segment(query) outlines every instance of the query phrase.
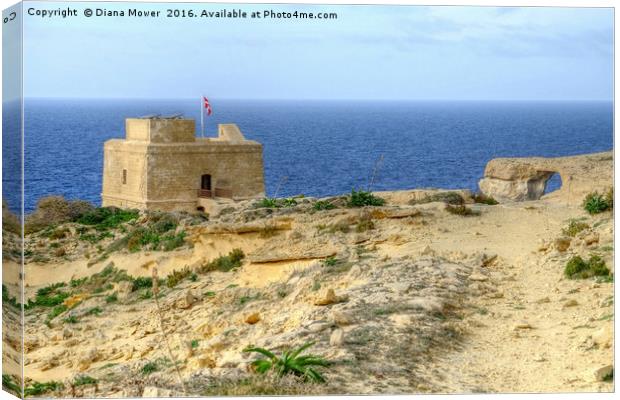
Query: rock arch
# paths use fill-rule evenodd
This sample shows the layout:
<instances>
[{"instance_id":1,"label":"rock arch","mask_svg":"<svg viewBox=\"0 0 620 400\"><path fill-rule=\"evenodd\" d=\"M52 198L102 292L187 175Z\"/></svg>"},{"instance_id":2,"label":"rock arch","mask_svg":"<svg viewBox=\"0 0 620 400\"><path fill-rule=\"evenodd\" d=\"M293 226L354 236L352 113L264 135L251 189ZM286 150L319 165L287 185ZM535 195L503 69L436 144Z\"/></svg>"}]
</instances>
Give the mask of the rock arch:
<instances>
[{"instance_id":1,"label":"rock arch","mask_svg":"<svg viewBox=\"0 0 620 400\"><path fill-rule=\"evenodd\" d=\"M567 200L573 203L581 202L584 196L589 192L605 190L612 186L613 162L613 152L605 152L578 156L550 158L535 157L529 158L499 158L491 160L485 168L484 177L479 183L480 190L486 195L491 196L500 202L538 200L544 195L547 183L554 174L559 174L562 181L562 188L547 195Z\"/></svg>"}]
</instances>

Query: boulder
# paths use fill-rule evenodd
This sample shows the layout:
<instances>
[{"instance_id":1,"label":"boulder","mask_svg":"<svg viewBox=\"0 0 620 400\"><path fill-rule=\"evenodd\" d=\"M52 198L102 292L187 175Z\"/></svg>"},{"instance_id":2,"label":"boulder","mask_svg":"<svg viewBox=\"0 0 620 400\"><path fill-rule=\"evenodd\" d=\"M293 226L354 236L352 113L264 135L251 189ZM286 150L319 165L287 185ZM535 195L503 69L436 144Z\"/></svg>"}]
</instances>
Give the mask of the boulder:
<instances>
[{"instance_id":1,"label":"boulder","mask_svg":"<svg viewBox=\"0 0 620 400\"><path fill-rule=\"evenodd\" d=\"M346 296L337 296L334 290L330 288L324 291L321 296L315 299L314 305L323 306L339 303L347 300Z\"/></svg>"},{"instance_id":2,"label":"boulder","mask_svg":"<svg viewBox=\"0 0 620 400\"><path fill-rule=\"evenodd\" d=\"M122 301L122 300L126 300L132 292L133 288L133 282L127 281L121 281L116 284L116 286L115 290L117 293L118 299Z\"/></svg>"},{"instance_id":3,"label":"boulder","mask_svg":"<svg viewBox=\"0 0 620 400\"><path fill-rule=\"evenodd\" d=\"M571 243L571 239L567 237L561 237L554 240L554 248L559 252L564 252L570 247Z\"/></svg>"},{"instance_id":4,"label":"boulder","mask_svg":"<svg viewBox=\"0 0 620 400\"><path fill-rule=\"evenodd\" d=\"M256 312L249 315L245 318L245 322L248 324L253 325L257 323L261 320L260 314L257 312Z\"/></svg>"},{"instance_id":5,"label":"boulder","mask_svg":"<svg viewBox=\"0 0 620 400\"><path fill-rule=\"evenodd\" d=\"M88 369L93 362L97 360L99 356L99 352L96 348L92 347L81 353L78 358L77 363L77 368L79 372L84 371Z\"/></svg>"},{"instance_id":6,"label":"boulder","mask_svg":"<svg viewBox=\"0 0 620 400\"><path fill-rule=\"evenodd\" d=\"M613 365L609 364L611 365L606 365L602 367L596 368L592 371L593 377L595 381L603 381L610 380L613 378L613 374L614 370Z\"/></svg>"},{"instance_id":7,"label":"boulder","mask_svg":"<svg viewBox=\"0 0 620 400\"><path fill-rule=\"evenodd\" d=\"M332 317L333 323L339 326L345 326L355 324L356 321L354 316L348 312L335 310L331 313Z\"/></svg>"},{"instance_id":8,"label":"boulder","mask_svg":"<svg viewBox=\"0 0 620 400\"><path fill-rule=\"evenodd\" d=\"M331 346L337 347L341 347L345 342L344 334L344 330L339 328L332 332L329 342Z\"/></svg>"},{"instance_id":9,"label":"boulder","mask_svg":"<svg viewBox=\"0 0 620 400\"><path fill-rule=\"evenodd\" d=\"M613 341L613 334L611 326L605 326L592 334L593 342L601 348L611 348Z\"/></svg>"},{"instance_id":10,"label":"boulder","mask_svg":"<svg viewBox=\"0 0 620 400\"><path fill-rule=\"evenodd\" d=\"M188 289L182 296L176 300L175 305L177 308L182 309L188 309L199 300L199 297L195 295L191 289Z\"/></svg>"},{"instance_id":11,"label":"boulder","mask_svg":"<svg viewBox=\"0 0 620 400\"><path fill-rule=\"evenodd\" d=\"M166 389L150 386L145 386L141 397L148 398L173 397L172 396L172 391L168 389Z\"/></svg>"}]
</instances>

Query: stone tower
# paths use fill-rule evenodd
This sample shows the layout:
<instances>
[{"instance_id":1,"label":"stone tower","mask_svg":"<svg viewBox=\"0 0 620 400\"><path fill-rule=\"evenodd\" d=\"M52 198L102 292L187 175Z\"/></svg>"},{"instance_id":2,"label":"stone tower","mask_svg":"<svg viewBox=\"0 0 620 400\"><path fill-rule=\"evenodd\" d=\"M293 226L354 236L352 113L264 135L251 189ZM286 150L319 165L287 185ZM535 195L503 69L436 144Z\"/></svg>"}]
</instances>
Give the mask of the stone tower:
<instances>
[{"instance_id":1,"label":"stone tower","mask_svg":"<svg viewBox=\"0 0 620 400\"><path fill-rule=\"evenodd\" d=\"M194 119L146 117L126 119L126 139L109 139L104 146L104 161L102 206L170 211L193 211L209 208L209 202L224 198L237 200L264 197L264 180L262 147L260 143L246 139L235 124L219 124L217 138L195 138L195 123Z\"/></svg>"}]
</instances>

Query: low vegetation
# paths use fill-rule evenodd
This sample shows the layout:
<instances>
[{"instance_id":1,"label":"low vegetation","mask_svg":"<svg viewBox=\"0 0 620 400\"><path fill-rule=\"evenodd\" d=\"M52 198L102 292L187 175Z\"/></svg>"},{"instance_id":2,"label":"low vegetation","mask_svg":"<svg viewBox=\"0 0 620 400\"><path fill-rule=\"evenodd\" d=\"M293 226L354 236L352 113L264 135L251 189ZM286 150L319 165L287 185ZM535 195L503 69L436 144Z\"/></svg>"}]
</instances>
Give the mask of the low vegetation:
<instances>
[{"instance_id":1,"label":"low vegetation","mask_svg":"<svg viewBox=\"0 0 620 400\"><path fill-rule=\"evenodd\" d=\"M64 290L66 283L55 283L42 288L37 290L35 298L29 300L25 307L27 309L38 306L45 307L54 307L62 304L64 300L71 296L71 293Z\"/></svg>"},{"instance_id":2,"label":"low vegetation","mask_svg":"<svg viewBox=\"0 0 620 400\"><path fill-rule=\"evenodd\" d=\"M7 374L3 374L2 377L2 386L4 390L12 393L18 396L19 397L21 397L21 388L19 384L15 382L14 381L12 376Z\"/></svg>"},{"instance_id":3,"label":"low vegetation","mask_svg":"<svg viewBox=\"0 0 620 400\"><path fill-rule=\"evenodd\" d=\"M264 374L257 374L246 378L234 379L218 379L212 384L202 388L201 396L217 397L226 396L277 396L314 395L325 392L325 386L306 382L301 378L291 375L280 377L272 373L266 373Z\"/></svg>"},{"instance_id":4,"label":"low vegetation","mask_svg":"<svg viewBox=\"0 0 620 400\"><path fill-rule=\"evenodd\" d=\"M359 218L356 225L356 231L360 233L365 232L369 230L373 230L375 227L375 225L371 215L368 213L363 213Z\"/></svg>"},{"instance_id":5,"label":"low vegetation","mask_svg":"<svg viewBox=\"0 0 620 400\"><path fill-rule=\"evenodd\" d=\"M138 218L139 216L139 211L130 209L122 209L114 207L99 207L85 213L77 219L77 222L83 225L91 226L100 231L117 228L122 224Z\"/></svg>"},{"instance_id":6,"label":"low vegetation","mask_svg":"<svg viewBox=\"0 0 620 400\"><path fill-rule=\"evenodd\" d=\"M480 215L480 211L474 210L464 205L454 205L446 204L445 209L445 210L451 214L463 216L475 216Z\"/></svg>"},{"instance_id":7,"label":"low vegetation","mask_svg":"<svg viewBox=\"0 0 620 400\"><path fill-rule=\"evenodd\" d=\"M104 254L108 254L122 249L126 249L131 252L136 252L142 250L167 251L171 251L185 245L186 232L182 230L177 232L177 228L179 223L179 218L172 214L157 212L147 214L147 220L140 226L134 228L124 236L110 244Z\"/></svg>"},{"instance_id":8,"label":"low vegetation","mask_svg":"<svg viewBox=\"0 0 620 400\"><path fill-rule=\"evenodd\" d=\"M570 279L585 279L596 276L609 277L611 273L604 261L599 255L591 255L588 261L586 261L579 256L572 257L567 263L564 270L564 275Z\"/></svg>"},{"instance_id":9,"label":"low vegetation","mask_svg":"<svg viewBox=\"0 0 620 400\"><path fill-rule=\"evenodd\" d=\"M298 204L296 198L282 198L278 199L274 198L264 198L254 204L255 208L282 208L293 207Z\"/></svg>"},{"instance_id":10,"label":"low vegetation","mask_svg":"<svg viewBox=\"0 0 620 400\"><path fill-rule=\"evenodd\" d=\"M212 271L218 271L227 272L242 265L242 261L245 257L244 252L240 249L237 248L232 250L229 254L225 256L221 256L205 264L201 267L199 272L204 273Z\"/></svg>"},{"instance_id":11,"label":"low vegetation","mask_svg":"<svg viewBox=\"0 0 620 400\"><path fill-rule=\"evenodd\" d=\"M31 383L24 388L24 397L31 397L40 396L47 393L59 390L64 388L64 385L61 383L56 381L40 382L34 382Z\"/></svg>"},{"instance_id":12,"label":"low vegetation","mask_svg":"<svg viewBox=\"0 0 620 400\"><path fill-rule=\"evenodd\" d=\"M570 237L574 237L579 233L585 230L590 228L590 227L587 223L583 222L573 219L572 218L569 222L567 227L562 230L563 234Z\"/></svg>"},{"instance_id":13,"label":"low vegetation","mask_svg":"<svg viewBox=\"0 0 620 400\"><path fill-rule=\"evenodd\" d=\"M24 231L26 234L40 231L44 229L68 222L75 222L87 213L91 212L95 207L87 201L77 200L70 201L61 196L50 196L39 199L36 210L25 218L25 222Z\"/></svg>"},{"instance_id":14,"label":"low vegetation","mask_svg":"<svg viewBox=\"0 0 620 400\"><path fill-rule=\"evenodd\" d=\"M15 296L10 296L10 294L8 289L5 284L2 284L2 304L7 304L15 308L20 308L21 306L17 301L17 300Z\"/></svg>"},{"instance_id":15,"label":"low vegetation","mask_svg":"<svg viewBox=\"0 0 620 400\"><path fill-rule=\"evenodd\" d=\"M97 384L98 380L90 376L86 375L81 375L77 377L76 377L73 382L73 386L77 387L87 385Z\"/></svg>"},{"instance_id":16,"label":"low vegetation","mask_svg":"<svg viewBox=\"0 0 620 400\"><path fill-rule=\"evenodd\" d=\"M193 273L190 268L187 266L180 270L174 270L169 274L167 275L166 282L166 287L172 288L179 284L182 281L187 278L191 277Z\"/></svg>"},{"instance_id":17,"label":"low vegetation","mask_svg":"<svg viewBox=\"0 0 620 400\"><path fill-rule=\"evenodd\" d=\"M150 361L144 364L140 371L144 375L149 375L153 373L158 371L163 370L172 366L172 362L167 358L159 358L153 361Z\"/></svg>"},{"instance_id":18,"label":"low vegetation","mask_svg":"<svg viewBox=\"0 0 620 400\"><path fill-rule=\"evenodd\" d=\"M334 209L337 207L332 203L327 201L322 200L316 201L313 206L313 209L317 211Z\"/></svg>"},{"instance_id":19,"label":"low vegetation","mask_svg":"<svg viewBox=\"0 0 620 400\"><path fill-rule=\"evenodd\" d=\"M484 193L478 192L473 195L473 199L475 203L490 205L496 205L500 203L492 197L490 196L485 195Z\"/></svg>"},{"instance_id":20,"label":"low vegetation","mask_svg":"<svg viewBox=\"0 0 620 400\"><path fill-rule=\"evenodd\" d=\"M347 207L354 207L377 206L381 206L385 204L385 200L382 198L376 196L369 192L361 190L357 191L354 189L352 189L351 193L348 197L347 202Z\"/></svg>"},{"instance_id":21,"label":"low vegetation","mask_svg":"<svg viewBox=\"0 0 620 400\"><path fill-rule=\"evenodd\" d=\"M296 349L285 351L279 356L270 351L263 348L251 346L243 350L246 352L254 352L262 355L265 357L254 361L251 364L255 372L262 374L272 370L280 377L290 374L295 375L303 379L322 383L326 380L314 367L327 367L331 364L322 357L310 354L308 355L300 355L306 350L314 344L310 342Z\"/></svg>"},{"instance_id":22,"label":"low vegetation","mask_svg":"<svg viewBox=\"0 0 620 400\"><path fill-rule=\"evenodd\" d=\"M601 194L597 192L589 193L585 198L583 204L584 209L590 214L596 214L612 210L613 208L613 188L610 188L605 194Z\"/></svg>"}]
</instances>

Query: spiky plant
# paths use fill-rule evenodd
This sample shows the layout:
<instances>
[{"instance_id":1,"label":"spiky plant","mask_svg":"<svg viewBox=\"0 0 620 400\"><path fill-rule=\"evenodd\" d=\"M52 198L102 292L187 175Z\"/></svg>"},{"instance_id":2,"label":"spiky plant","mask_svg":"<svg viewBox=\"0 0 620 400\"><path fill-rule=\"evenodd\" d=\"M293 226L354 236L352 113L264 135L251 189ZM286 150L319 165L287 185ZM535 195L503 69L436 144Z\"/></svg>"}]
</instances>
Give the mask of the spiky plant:
<instances>
[{"instance_id":1,"label":"spiky plant","mask_svg":"<svg viewBox=\"0 0 620 400\"><path fill-rule=\"evenodd\" d=\"M244 352L253 352L258 353L266 357L256 360L251 364L256 372L263 374L272 369L281 377L288 374L292 374L301 377L305 380L309 379L315 382L324 383L325 379L314 367L329 367L329 362L322 357L310 354L306 355L300 355L315 343L309 342L296 349L284 351L279 357L267 349L252 346L245 349Z\"/></svg>"}]
</instances>

